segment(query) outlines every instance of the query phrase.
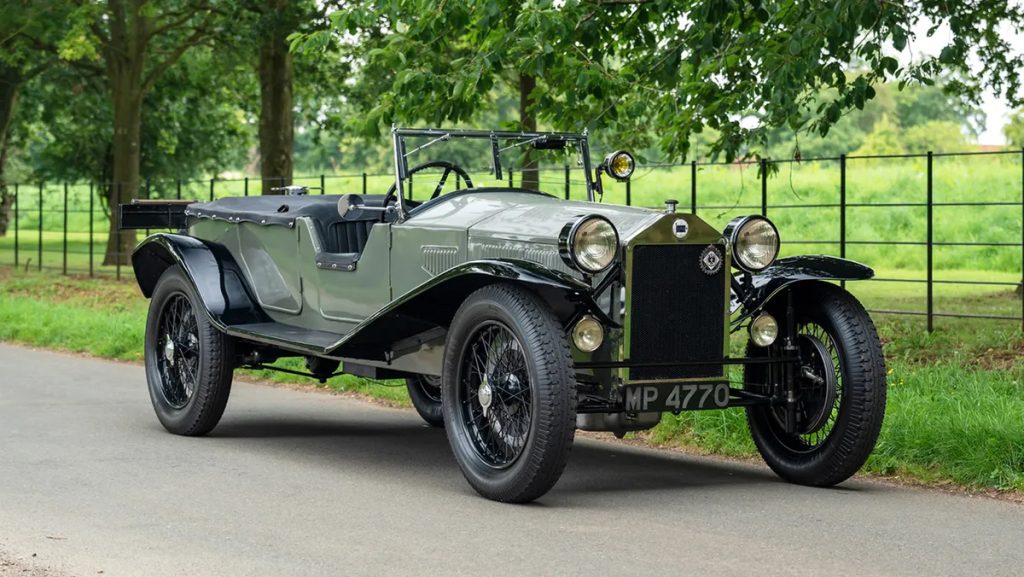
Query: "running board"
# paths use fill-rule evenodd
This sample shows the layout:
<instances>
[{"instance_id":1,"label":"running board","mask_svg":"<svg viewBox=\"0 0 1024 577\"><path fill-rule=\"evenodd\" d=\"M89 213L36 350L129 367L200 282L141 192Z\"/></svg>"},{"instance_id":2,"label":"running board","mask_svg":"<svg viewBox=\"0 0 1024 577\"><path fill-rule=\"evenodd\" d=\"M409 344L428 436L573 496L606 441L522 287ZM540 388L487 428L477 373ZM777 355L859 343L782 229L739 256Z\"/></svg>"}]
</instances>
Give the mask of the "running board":
<instances>
[{"instance_id":1,"label":"running board","mask_svg":"<svg viewBox=\"0 0 1024 577\"><path fill-rule=\"evenodd\" d=\"M302 353L322 356L327 354L345 336L335 333L301 328L275 322L264 322L225 326L226 333L244 340L257 342L274 346L283 349Z\"/></svg>"}]
</instances>

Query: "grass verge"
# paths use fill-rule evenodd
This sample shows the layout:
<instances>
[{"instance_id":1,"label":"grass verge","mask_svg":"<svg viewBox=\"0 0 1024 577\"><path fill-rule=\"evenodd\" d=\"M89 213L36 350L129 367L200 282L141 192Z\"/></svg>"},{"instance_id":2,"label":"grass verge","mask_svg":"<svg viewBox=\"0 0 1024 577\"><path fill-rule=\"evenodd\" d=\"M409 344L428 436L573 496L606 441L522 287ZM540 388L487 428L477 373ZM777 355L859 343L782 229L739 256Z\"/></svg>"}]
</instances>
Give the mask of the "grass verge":
<instances>
[{"instance_id":1,"label":"grass verge","mask_svg":"<svg viewBox=\"0 0 1024 577\"><path fill-rule=\"evenodd\" d=\"M928 335L920 318L877 316L876 320L885 345L890 386L886 420L878 446L863 471L870 473L902 477L926 483L953 483L970 489L1024 492L1024 340L1018 324L975 319L943 320L936 331ZM0 341L16 342L130 361L140 361L147 304L133 283L20 272L0 267ZM686 448L708 453L745 457L756 455L741 410L667 414L656 428L636 436L648 444ZM345 375L331 379L325 386L334 390L359 393L400 406L409 405L402 383L376 383ZM1020 307L1020 301L1009 291L963 289L949 295L950 305L965 312ZM916 297L904 292L917 289L886 286L884 292L866 284L861 296L879 309ZM313 383L300 378L267 371L245 371L251 377L282 383ZM280 365L299 370L302 363L286 358Z\"/></svg>"}]
</instances>

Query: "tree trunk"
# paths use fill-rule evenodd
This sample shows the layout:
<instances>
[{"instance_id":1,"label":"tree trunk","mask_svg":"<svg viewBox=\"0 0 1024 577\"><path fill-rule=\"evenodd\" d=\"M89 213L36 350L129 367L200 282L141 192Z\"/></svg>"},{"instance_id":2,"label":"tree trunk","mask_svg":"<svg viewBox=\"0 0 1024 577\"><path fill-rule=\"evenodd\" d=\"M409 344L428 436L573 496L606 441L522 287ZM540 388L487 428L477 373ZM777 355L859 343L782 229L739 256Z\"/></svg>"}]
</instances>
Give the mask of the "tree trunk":
<instances>
[{"instance_id":1,"label":"tree trunk","mask_svg":"<svg viewBox=\"0 0 1024 577\"><path fill-rule=\"evenodd\" d=\"M130 255L136 243L135 230L119 230L120 220L118 205L130 202L138 197L140 177L140 146L142 97L138 88L133 89L129 86L123 86L119 89L115 89L113 94L114 108L113 175L108 201L111 211L110 228L104 261L104 265L128 264Z\"/></svg>"},{"instance_id":2,"label":"tree trunk","mask_svg":"<svg viewBox=\"0 0 1024 577\"><path fill-rule=\"evenodd\" d=\"M519 80L520 102L519 106L521 131L532 132L537 130L536 119L530 110L533 103L531 94L536 85L536 78L531 75L521 74ZM532 148L525 146L521 168L521 187L530 190L539 190L539 181L538 164Z\"/></svg>"},{"instance_id":3,"label":"tree trunk","mask_svg":"<svg viewBox=\"0 0 1024 577\"><path fill-rule=\"evenodd\" d=\"M288 8L288 0L268 0L267 9L274 12L275 23L260 47L258 68L260 87L261 107L259 128L262 188L262 194L272 194L271 188L291 184L293 173L293 73L292 60L286 40L289 29L283 22L287 20L285 12Z\"/></svg>"},{"instance_id":4,"label":"tree trunk","mask_svg":"<svg viewBox=\"0 0 1024 577\"><path fill-rule=\"evenodd\" d=\"M107 64L113 110L114 126L112 149L113 163L112 183L109 189L108 204L110 208L110 227L103 265L128 264L131 252L137 242L135 232L131 230L119 231L120 219L118 205L138 198L141 153L140 146L143 88L143 70L146 48L145 40L148 22L137 12L133 15L126 14L124 5L118 0L110 0L111 12L111 40L107 55Z\"/></svg>"},{"instance_id":5,"label":"tree trunk","mask_svg":"<svg viewBox=\"0 0 1024 577\"><path fill-rule=\"evenodd\" d=\"M21 83L21 76L16 68L0 64L0 237L5 236L9 226L13 196L8 193L5 175L5 168L7 156L7 139L15 108Z\"/></svg>"}]
</instances>

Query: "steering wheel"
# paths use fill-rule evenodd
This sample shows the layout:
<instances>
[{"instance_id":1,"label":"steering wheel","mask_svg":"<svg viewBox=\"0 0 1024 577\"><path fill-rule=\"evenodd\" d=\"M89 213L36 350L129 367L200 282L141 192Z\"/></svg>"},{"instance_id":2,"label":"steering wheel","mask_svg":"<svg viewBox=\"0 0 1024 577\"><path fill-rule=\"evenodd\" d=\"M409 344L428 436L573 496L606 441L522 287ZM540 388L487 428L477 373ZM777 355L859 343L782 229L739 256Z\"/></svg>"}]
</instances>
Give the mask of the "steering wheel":
<instances>
[{"instance_id":1,"label":"steering wheel","mask_svg":"<svg viewBox=\"0 0 1024 577\"><path fill-rule=\"evenodd\" d=\"M467 172L461 167L451 162L438 160L427 162L420 164L409 170L407 174L410 176L418 172L431 168L443 168L444 171L437 184L430 198L433 199L439 196L444 186L449 175L453 172L464 180L468 188L472 188L473 184L471 179ZM396 183L392 183L385 195L384 201L382 206L387 207L393 201L397 201L396 193L397 189Z\"/></svg>"}]
</instances>

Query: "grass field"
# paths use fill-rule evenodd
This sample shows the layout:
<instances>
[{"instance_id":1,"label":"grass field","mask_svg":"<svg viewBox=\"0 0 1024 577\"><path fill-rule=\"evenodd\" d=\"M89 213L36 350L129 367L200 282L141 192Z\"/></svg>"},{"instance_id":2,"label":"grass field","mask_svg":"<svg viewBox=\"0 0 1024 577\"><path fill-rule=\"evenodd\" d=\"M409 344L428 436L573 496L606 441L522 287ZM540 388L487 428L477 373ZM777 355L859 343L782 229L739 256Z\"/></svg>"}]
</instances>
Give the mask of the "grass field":
<instances>
[{"instance_id":1,"label":"grass field","mask_svg":"<svg viewBox=\"0 0 1024 577\"><path fill-rule=\"evenodd\" d=\"M877 474L896 475L927 482L954 483L976 489L1024 492L1024 340L1019 323L972 319L941 319L934 334L925 332L922 318L875 315L885 346L890 385L887 415L880 442L864 471ZM124 360L140 361L147 302L132 283L16 271L0 266L0 339ZM654 445L682 446L710 453L747 457L755 453L741 411L734 410L667 415L658 427L637 437ZM1020 311L1021 302L1008 288L951 286L941 301L945 309L969 311ZM917 287L894 283L851 283L850 287L873 308L902 308L918 301ZM378 384L346 376L329 380L328 386L337 390L354 391L402 405L408 404L404 389L394 383ZM291 382L295 377L264 371L253 375L268 380ZM300 368L295 360L283 360L282 366ZM977 275L982 271L957 271L957 275ZM998 278L1014 278L1010 272Z\"/></svg>"}]
</instances>

